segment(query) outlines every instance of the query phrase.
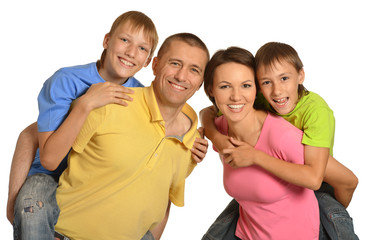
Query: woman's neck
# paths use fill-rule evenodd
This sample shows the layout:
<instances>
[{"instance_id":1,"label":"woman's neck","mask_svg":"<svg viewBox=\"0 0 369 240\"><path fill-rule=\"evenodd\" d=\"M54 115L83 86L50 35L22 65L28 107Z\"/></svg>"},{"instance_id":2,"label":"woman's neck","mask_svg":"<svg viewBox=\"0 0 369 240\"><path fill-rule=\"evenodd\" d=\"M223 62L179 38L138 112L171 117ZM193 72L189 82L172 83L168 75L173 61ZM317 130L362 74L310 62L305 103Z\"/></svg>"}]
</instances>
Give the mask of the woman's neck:
<instances>
[{"instance_id":1,"label":"woman's neck","mask_svg":"<svg viewBox=\"0 0 369 240\"><path fill-rule=\"evenodd\" d=\"M253 110L243 119L237 122L228 122L229 134L229 136L236 138L236 139L247 143L251 145L251 146L255 146L258 140L267 114L265 111Z\"/></svg>"}]
</instances>

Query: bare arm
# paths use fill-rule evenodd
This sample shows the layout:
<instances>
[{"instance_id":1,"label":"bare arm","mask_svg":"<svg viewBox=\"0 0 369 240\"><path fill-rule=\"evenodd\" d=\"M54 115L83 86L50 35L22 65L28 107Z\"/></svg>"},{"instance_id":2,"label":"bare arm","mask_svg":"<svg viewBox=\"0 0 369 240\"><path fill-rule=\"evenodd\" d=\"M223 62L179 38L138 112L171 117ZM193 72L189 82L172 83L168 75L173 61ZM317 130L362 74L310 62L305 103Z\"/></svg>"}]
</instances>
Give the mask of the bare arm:
<instances>
[{"instance_id":1,"label":"bare arm","mask_svg":"<svg viewBox=\"0 0 369 240\"><path fill-rule=\"evenodd\" d=\"M35 122L26 128L21 132L17 141L16 146L13 157L10 174L9 181L8 199L7 206L7 217L11 224L14 219L14 207L15 201L19 191L24 183L35 156L36 151L38 146L37 129L37 123Z\"/></svg>"},{"instance_id":2,"label":"bare arm","mask_svg":"<svg viewBox=\"0 0 369 240\"><path fill-rule=\"evenodd\" d=\"M244 167L254 165L259 166L283 180L293 184L314 190L318 190L320 187L323 179L329 153L329 148L318 148L305 145L305 163L304 165L292 163L280 160L254 148L246 143L232 139L230 140L237 148L224 150L224 152L230 155L224 160L233 167Z\"/></svg>"},{"instance_id":3,"label":"bare arm","mask_svg":"<svg viewBox=\"0 0 369 240\"><path fill-rule=\"evenodd\" d=\"M128 104L123 100L131 100L133 99L125 94L129 93L133 93L133 91L122 86L108 82L93 84L88 91L77 100L75 105L65 120L56 131L45 132L41 132L38 134L40 153L40 160L42 165L49 170L55 170L66 155L70 149L84 123L84 122L91 110L113 103L120 104L125 106Z\"/></svg>"},{"instance_id":4,"label":"bare arm","mask_svg":"<svg viewBox=\"0 0 369 240\"><path fill-rule=\"evenodd\" d=\"M358 184L358 179L352 171L347 168L331 156L329 156L326 170L324 178L324 181L331 185L334 189L334 193L336 198L343 206L347 208L352 198L354 192Z\"/></svg>"},{"instance_id":5,"label":"bare arm","mask_svg":"<svg viewBox=\"0 0 369 240\"><path fill-rule=\"evenodd\" d=\"M200 119L201 123L204 128L204 134L213 144L218 150L220 152L224 151L222 150L234 146L229 142L229 137L222 134L218 131L214 123L214 120L217 114L215 108L212 106L208 106L210 107L205 108L200 111Z\"/></svg>"},{"instance_id":6,"label":"bare arm","mask_svg":"<svg viewBox=\"0 0 369 240\"><path fill-rule=\"evenodd\" d=\"M155 239L155 240L159 240L160 239L165 227L169 217L170 208L171 204L171 203L169 200L167 210L164 218L161 223L158 224L155 228L151 230L151 232L153 235Z\"/></svg>"}]
</instances>

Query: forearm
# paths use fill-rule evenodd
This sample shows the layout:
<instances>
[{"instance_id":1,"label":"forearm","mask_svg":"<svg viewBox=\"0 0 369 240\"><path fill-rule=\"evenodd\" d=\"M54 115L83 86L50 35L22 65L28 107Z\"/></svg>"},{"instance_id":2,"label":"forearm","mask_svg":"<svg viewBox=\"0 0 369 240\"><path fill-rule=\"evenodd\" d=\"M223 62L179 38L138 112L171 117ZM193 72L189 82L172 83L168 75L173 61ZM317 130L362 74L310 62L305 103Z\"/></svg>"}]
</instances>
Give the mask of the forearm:
<instances>
[{"instance_id":1,"label":"forearm","mask_svg":"<svg viewBox=\"0 0 369 240\"><path fill-rule=\"evenodd\" d=\"M14 217L14 206L16 198L20 189L25 181L35 156L36 151L38 146L37 129L37 124L33 123L21 132L17 141L12 161L9 180L8 200L7 205L7 216L9 221L12 222Z\"/></svg>"},{"instance_id":2,"label":"forearm","mask_svg":"<svg viewBox=\"0 0 369 240\"><path fill-rule=\"evenodd\" d=\"M155 239L155 240L159 240L160 239L165 227L169 217L170 208L171 204L171 203L169 200L166 213L164 218L155 228L151 230L151 232L153 235Z\"/></svg>"},{"instance_id":3,"label":"forearm","mask_svg":"<svg viewBox=\"0 0 369 240\"><path fill-rule=\"evenodd\" d=\"M40 157L41 164L48 170L55 170L58 166L62 160L67 154L71 148L81 129L90 111L91 110L80 105L76 105L71 111L68 116L56 131L50 132L43 132L39 133Z\"/></svg>"},{"instance_id":4,"label":"forearm","mask_svg":"<svg viewBox=\"0 0 369 240\"><path fill-rule=\"evenodd\" d=\"M200 119L201 123L204 128L204 134L213 144L218 150L220 152L224 149L231 146L231 145L228 140L228 137L220 133L217 129L215 125L214 120L217 114L213 106L210 106L200 111Z\"/></svg>"},{"instance_id":5,"label":"forearm","mask_svg":"<svg viewBox=\"0 0 369 240\"><path fill-rule=\"evenodd\" d=\"M309 165L297 164L284 161L271 156L261 151L256 151L255 160L255 165L260 167L271 173L281 179L285 181L293 184L299 186L315 190L319 189L323 178L316 170L315 168Z\"/></svg>"},{"instance_id":6,"label":"forearm","mask_svg":"<svg viewBox=\"0 0 369 240\"><path fill-rule=\"evenodd\" d=\"M325 174L324 181L331 185L334 189L335 198L345 207L347 207L352 199L353 195L358 183L358 179L355 175L351 170L347 168L331 156L329 157Z\"/></svg>"}]
</instances>

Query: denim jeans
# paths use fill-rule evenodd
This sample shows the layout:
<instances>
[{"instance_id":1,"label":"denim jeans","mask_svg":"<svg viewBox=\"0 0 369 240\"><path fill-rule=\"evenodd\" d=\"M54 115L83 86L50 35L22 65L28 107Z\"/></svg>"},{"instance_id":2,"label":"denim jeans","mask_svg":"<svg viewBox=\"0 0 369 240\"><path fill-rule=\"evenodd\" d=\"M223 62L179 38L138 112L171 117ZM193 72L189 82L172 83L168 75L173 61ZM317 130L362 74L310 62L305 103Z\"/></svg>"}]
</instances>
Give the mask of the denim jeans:
<instances>
[{"instance_id":1,"label":"denim jeans","mask_svg":"<svg viewBox=\"0 0 369 240\"><path fill-rule=\"evenodd\" d=\"M334 197L333 189L327 184L323 182L321 189L315 192L316 197L318 201L320 214L320 229L319 240L359 240L358 236L355 234L352 220L344 206L337 201Z\"/></svg>"},{"instance_id":2,"label":"denim jeans","mask_svg":"<svg viewBox=\"0 0 369 240\"><path fill-rule=\"evenodd\" d=\"M210 227L203 237L202 240L239 240L239 239L235 234L237 223L239 216L239 205L237 201L233 199Z\"/></svg>"},{"instance_id":3,"label":"denim jeans","mask_svg":"<svg viewBox=\"0 0 369 240\"><path fill-rule=\"evenodd\" d=\"M56 190L58 183L52 176L44 174L35 174L27 178L20 191L16 199L14 213L15 216L13 225L14 231L14 239L17 240L21 239L34 240L47 240L54 239L54 227L57 221L59 214L59 209L56 200Z\"/></svg>"}]
</instances>

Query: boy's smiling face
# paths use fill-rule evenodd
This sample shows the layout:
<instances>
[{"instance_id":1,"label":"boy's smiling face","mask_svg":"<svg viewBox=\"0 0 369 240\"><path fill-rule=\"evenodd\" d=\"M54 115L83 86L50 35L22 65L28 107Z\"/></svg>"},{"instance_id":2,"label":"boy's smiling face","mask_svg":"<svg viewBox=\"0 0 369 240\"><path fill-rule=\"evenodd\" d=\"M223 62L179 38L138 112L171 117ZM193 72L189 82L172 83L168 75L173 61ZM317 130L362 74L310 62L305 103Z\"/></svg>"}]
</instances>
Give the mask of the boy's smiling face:
<instances>
[{"instance_id":1,"label":"boy's smiling face","mask_svg":"<svg viewBox=\"0 0 369 240\"><path fill-rule=\"evenodd\" d=\"M285 61L280 62L276 61L270 67L260 66L257 70L257 77L260 89L265 98L274 110L280 114L283 115L290 113L295 108L298 101L299 101L298 94L298 86L303 83L305 75L304 70L297 71L293 65Z\"/></svg>"},{"instance_id":2,"label":"boy's smiling face","mask_svg":"<svg viewBox=\"0 0 369 240\"><path fill-rule=\"evenodd\" d=\"M149 58L152 46L148 37L144 32L143 28L137 30L133 28L131 23L128 21L118 27L111 35L107 34L104 39L103 45L106 50L106 56L104 65L99 72L102 77L107 81L111 81L122 85L127 79L149 64L151 59Z\"/></svg>"}]
</instances>

